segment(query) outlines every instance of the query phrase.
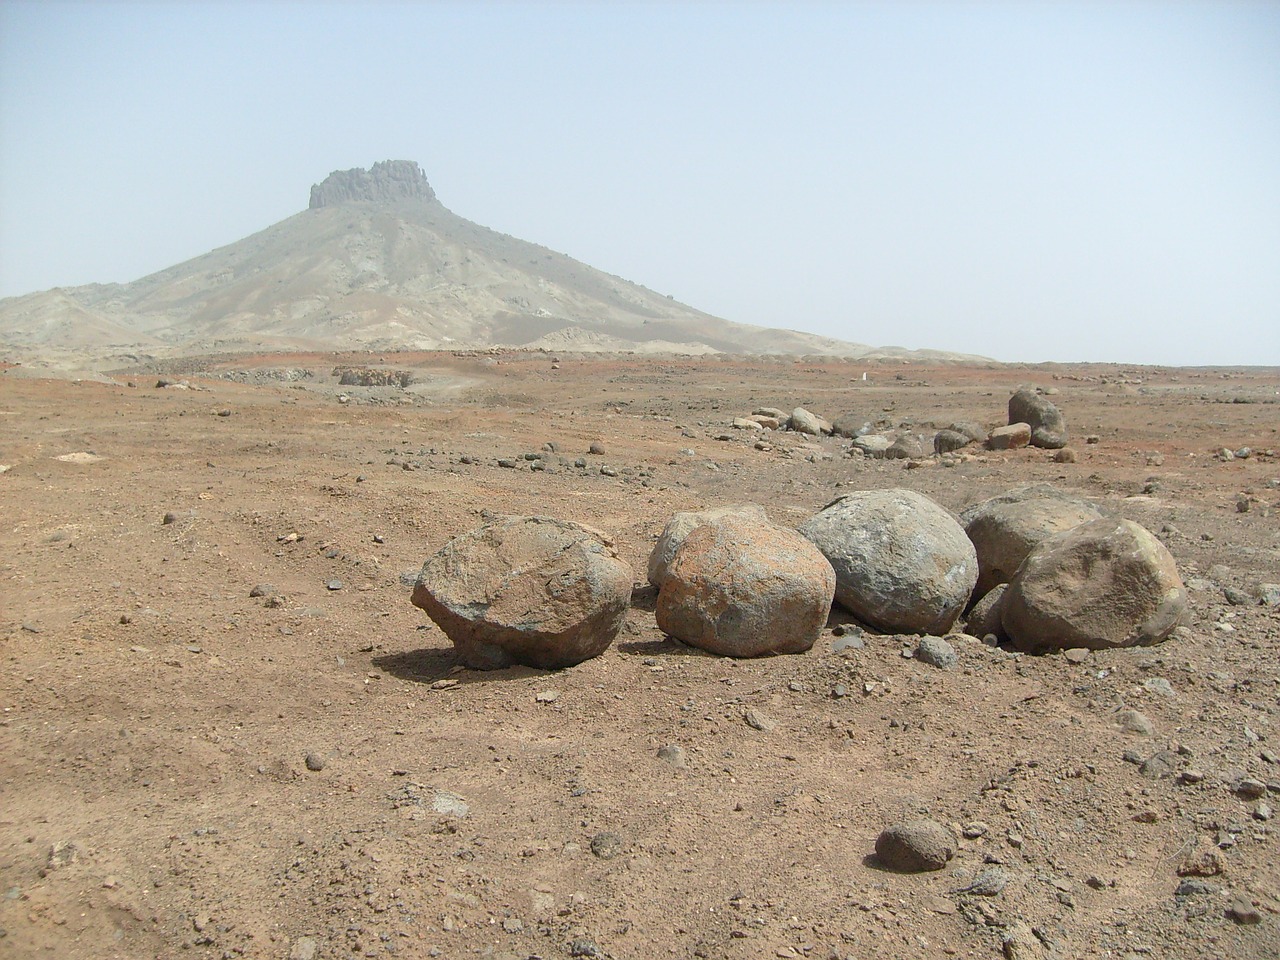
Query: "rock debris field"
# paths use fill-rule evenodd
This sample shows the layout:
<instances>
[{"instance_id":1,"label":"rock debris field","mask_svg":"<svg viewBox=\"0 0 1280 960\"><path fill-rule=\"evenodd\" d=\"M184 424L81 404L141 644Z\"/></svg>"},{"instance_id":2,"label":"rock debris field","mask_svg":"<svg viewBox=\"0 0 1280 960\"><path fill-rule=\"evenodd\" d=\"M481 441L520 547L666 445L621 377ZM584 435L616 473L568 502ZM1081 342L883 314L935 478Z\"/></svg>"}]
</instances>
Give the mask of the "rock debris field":
<instances>
[{"instance_id":1,"label":"rock debris field","mask_svg":"<svg viewBox=\"0 0 1280 960\"><path fill-rule=\"evenodd\" d=\"M469 354L262 355L147 362L77 382L14 366L0 373L0 653L0 954L18 957L526 958L1257 957L1280 956L1280 729L1280 370L1061 365L964 367L783 359L625 357L493 351Z\"/></svg>"}]
</instances>

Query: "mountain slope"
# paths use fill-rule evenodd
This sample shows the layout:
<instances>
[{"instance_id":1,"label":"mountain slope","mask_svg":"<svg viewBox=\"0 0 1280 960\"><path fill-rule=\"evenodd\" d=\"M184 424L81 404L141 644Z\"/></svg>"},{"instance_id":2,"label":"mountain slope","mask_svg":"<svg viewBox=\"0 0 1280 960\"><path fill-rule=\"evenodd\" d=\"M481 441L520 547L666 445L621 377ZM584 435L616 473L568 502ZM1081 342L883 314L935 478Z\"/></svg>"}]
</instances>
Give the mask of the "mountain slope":
<instances>
[{"instance_id":1,"label":"mountain slope","mask_svg":"<svg viewBox=\"0 0 1280 960\"><path fill-rule=\"evenodd\" d=\"M441 204L415 162L387 161L367 170L340 171L312 188L310 208L240 241L131 283L69 288L0 301L0 342L19 347L169 347L185 350L281 348L422 349L534 345L557 349L658 349L681 352L866 354L870 348L793 331L764 329L722 320L541 246L501 234L457 216Z\"/></svg>"}]
</instances>

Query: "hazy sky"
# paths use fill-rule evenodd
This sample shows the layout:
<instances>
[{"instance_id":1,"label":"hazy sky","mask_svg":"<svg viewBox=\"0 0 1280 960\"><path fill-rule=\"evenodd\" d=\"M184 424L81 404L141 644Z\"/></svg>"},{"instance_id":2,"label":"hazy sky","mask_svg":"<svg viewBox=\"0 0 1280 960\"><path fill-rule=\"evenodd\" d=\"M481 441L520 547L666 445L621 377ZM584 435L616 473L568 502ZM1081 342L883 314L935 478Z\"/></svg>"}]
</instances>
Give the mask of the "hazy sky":
<instances>
[{"instance_id":1,"label":"hazy sky","mask_svg":"<svg viewBox=\"0 0 1280 960\"><path fill-rule=\"evenodd\" d=\"M68 3L3 0L0 4L0 297L89 282L128 281L244 237L307 207L309 187L330 172L393 158L419 161L444 205L473 221L550 247L730 320L815 331L855 342L960 350L1011 360L1280 364L1280 3L953 2L845 3Z\"/></svg>"}]
</instances>

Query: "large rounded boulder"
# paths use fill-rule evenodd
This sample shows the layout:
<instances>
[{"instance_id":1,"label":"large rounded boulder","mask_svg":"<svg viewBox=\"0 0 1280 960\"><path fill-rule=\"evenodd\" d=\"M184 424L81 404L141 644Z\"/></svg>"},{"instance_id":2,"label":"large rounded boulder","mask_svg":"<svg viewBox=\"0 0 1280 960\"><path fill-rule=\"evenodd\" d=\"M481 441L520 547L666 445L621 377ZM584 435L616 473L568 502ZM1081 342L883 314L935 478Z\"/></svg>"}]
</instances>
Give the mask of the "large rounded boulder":
<instances>
[{"instance_id":1,"label":"large rounded boulder","mask_svg":"<svg viewBox=\"0 0 1280 960\"><path fill-rule=\"evenodd\" d=\"M998 498L984 502L962 513L961 521L976 550L978 565L978 576L974 594L976 600L999 584L1007 583L1033 548L1045 539L1100 517L1099 511L1084 501L1058 496L1031 496L1025 499Z\"/></svg>"},{"instance_id":2,"label":"large rounded boulder","mask_svg":"<svg viewBox=\"0 0 1280 960\"><path fill-rule=\"evenodd\" d=\"M753 503L714 507L699 511L682 511L674 513L665 526L650 555L647 566L647 575L649 583L658 588L662 586L667 570L685 539L697 527L731 516L742 516L761 524L769 523L765 508Z\"/></svg>"},{"instance_id":3,"label":"large rounded boulder","mask_svg":"<svg viewBox=\"0 0 1280 960\"><path fill-rule=\"evenodd\" d=\"M1049 449L1057 449L1067 446L1068 434L1064 417L1054 403L1030 388L1021 388L1010 398L1008 405L1009 424L1026 423L1031 427L1031 445Z\"/></svg>"},{"instance_id":4,"label":"large rounded boulder","mask_svg":"<svg viewBox=\"0 0 1280 960\"><path fill-rule=\"evenodd\" d=\"M633 571L617 554L610 539L600 531L576 523L544 517L499 517L449 542L424 564L412 594L412 603L424 610L452 641L463 663L475 669L498 669L518 663L548 670L570 666L601 654L615 638L629 609Z\"/></svg>"},{"instance_id":5,"label":"large rounded boulder","mask_svg":"<svg viewBox=\"0 0 1280 960\"><path fill-rule=\"evenodd\" d=\"M1153 644L1166 638L1183 619L1188 597L1171 554L1152 533L1130 520L1096 519L1041 542L1026 558L1010 582L1001 602L1002 625L1016 649L1036 653L1079 647L1101 649Z\"/></svg>"},{"instance_id":6,"label":"large rounded boulder","mask_svg":"<svg viewBox=\"0 0 1280 960\"><path fill-rule=\"evenodd\" d=\"M836 573L836 600L863 622L885 632L945 635L966 605L976 582L978 566L975 548L954 516L934 501L909 489L855 492L836 499L798 528L830 561Z\"/></svg>"},{"instance_id":7,"label":"large rounded boulder","mask_svg":"<svg viewBox=\"0 0 1280 960\"><path fill-rule=\"evenodd\" d=\"M686 536L667 571L658 595L655 614L659 629L683 642L717 654L738 657L801 653L811 648L825 626L835 592L836 577L831 565L814 545L794 531L740 515L731 515L699 525Z\"/></svg>"}]
</instances>

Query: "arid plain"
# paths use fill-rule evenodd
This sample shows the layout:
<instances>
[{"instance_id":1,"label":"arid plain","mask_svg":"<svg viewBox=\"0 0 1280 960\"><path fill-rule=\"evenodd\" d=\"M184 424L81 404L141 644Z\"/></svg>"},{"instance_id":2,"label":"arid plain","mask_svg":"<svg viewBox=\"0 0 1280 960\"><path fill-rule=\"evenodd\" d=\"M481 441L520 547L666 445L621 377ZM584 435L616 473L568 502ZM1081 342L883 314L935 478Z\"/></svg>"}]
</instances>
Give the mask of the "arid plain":
<instances>
[{"instance_id":1,"label":"arid plain","mask_svg":"<svg viewBox=\"0 0 1280 960\"><path fill-rule=\"evenodd\" d=\"M99 380L43 379L18 366L0 373L0 786L0 956L69 958L768 957L1248 958L1280 955L1280 726L1280 609L1258 599L1280 575L1280 369L985 365L489 353L240 356L111 371ZM664 637L654 623L652 591L642 588L647 555L672 512L726 503L759 502L778 525L795 526L844 491L906 486L955 510L1032 481L1050 483L1156 532L1175 557L1192 598L1188 629L1155 648L1034 657L957 638L959 669L944 672L911 657L916 638L859 632L839 610L809 654L750 660L714 658ZM540 514L585 522L610 534L635 572L633 607L618 641L602 656L561 672L462 670L444 636L408 599L422 561L489 513ZM1035 448L904 462L849 458L846 439L731 429L731 420L763 405L864 419L886 431L926 434L960 419L1002 425L1009 396L1022 383L1050 389L1070 428L1075 463ZM911 876L884 871L871 854L883 825L922 814L965 837L946 870ZM347 364L409 373L409 387L339 387L333 370ZM1116 716L1128 707L1150 719L1150 733L1122 729ZM973 881L997 868L1005 885L992 895Z\"/></svg>"}]
</instances>

